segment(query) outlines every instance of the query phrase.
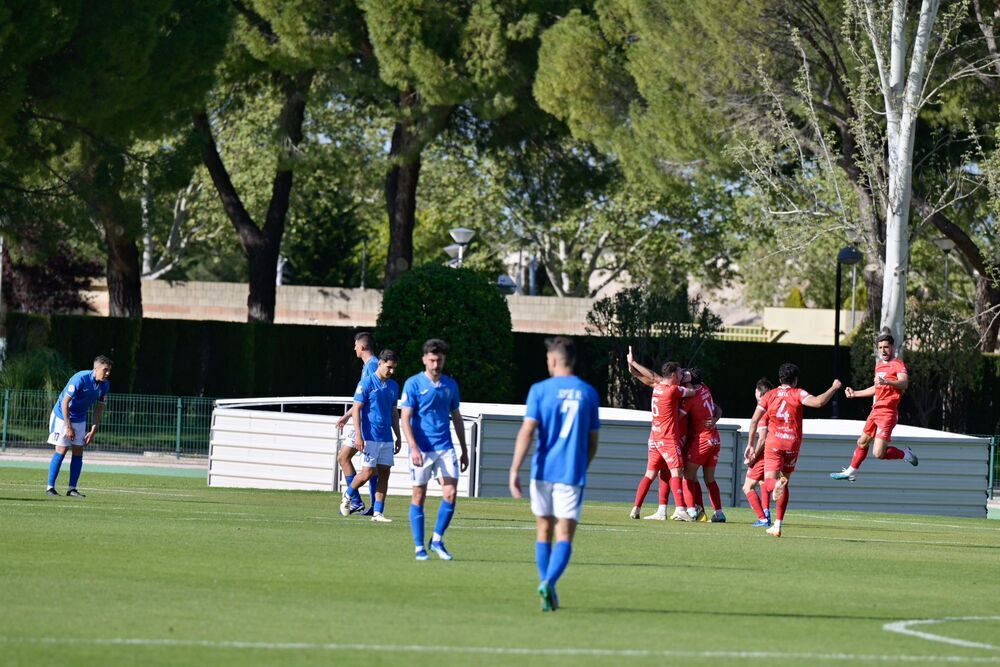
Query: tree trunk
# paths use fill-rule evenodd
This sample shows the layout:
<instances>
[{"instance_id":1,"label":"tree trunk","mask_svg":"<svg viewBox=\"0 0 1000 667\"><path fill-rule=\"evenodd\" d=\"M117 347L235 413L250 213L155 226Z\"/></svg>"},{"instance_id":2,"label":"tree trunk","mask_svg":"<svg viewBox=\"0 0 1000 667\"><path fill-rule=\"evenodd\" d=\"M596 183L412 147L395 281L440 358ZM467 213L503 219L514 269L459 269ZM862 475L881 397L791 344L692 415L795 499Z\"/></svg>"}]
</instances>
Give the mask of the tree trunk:
<instances>
[{"instance_id":1,"label":"tree trunk","mask_svg":"<svg viewBox=\"0 0 1000 667\"><path fill-rule=\"evenodd\" d=\"M113 317L143 317L140 256L133 227L129 222L125 206L120 194L124 173L124 158L120 155L109 156L97 153L89 162L83 173L84 196L91 210L103 229L107 254L106 274L109 296L109 314Z\"/></svg>"},{"instance_id":2,"label":"tree trunk","mask_svg":"<svg viewBox=\"0 0 1000 667\"><path fill-rule=\"evenodd\" d=\"M988 275L981 274L977 277L975 302L976 322L981 336L981 350L986 353L991 353L997 350L998 335L1000 331L1000 287L995 279Z\"/></svg>"},{"instance_id":3,"label":"tree trunk","mask_svg":"<svg viewBox=\"0 0 1000 667\"><path fill-rule=\"evenodd\" d=\"M306 98L314 75L311 71L284 78L284 102L277 122L283 154L279 159L272 185L272 192L263 227L258 227L243 204L217 148L207 114L203 111L195 115L194 123L203 141L203 161L211 176L223 207L234 227L248 260L250 269L247 319L251 322L274 322L275 312L277 263L293 186L293 168L294 154L303 137L302 129L305 115Z\"/></svg>"},{"instance_id":4,"label":"tree trunk","mask_svg":"<svg viewBox=\"0 0 1000 667\"><path fill-rule=\"evenodd\" d=\"M385 192L390 234L386 268L385 285L389 285L412 267L413 257L413 233L415 226L416 195L421 165L419 140L410 121L401 121L396 124L393 134L390 150L390 157L393 163L386 178Z\"/></svg>"}]
</instances>

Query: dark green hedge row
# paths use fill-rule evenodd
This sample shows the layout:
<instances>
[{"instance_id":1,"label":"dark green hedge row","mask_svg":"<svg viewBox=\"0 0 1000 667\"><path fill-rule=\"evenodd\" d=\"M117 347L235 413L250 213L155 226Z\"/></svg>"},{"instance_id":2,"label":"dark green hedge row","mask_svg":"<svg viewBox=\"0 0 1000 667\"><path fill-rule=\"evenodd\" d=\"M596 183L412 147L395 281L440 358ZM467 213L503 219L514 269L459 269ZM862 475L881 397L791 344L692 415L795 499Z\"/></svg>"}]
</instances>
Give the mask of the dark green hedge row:
<instances>
[{"instance_id":1,"label":"dark green hedge row","mask_svg":"<svg viewBox=\"0 0 1000 667\"><path fill-rule=\"evenodd\" d=\"M115 360L113 387L118 392L223 397L298 395L351 395L361 367L353 352L354 328L149 319L141 320L79 316L43 316L8 313L7 322L9 356L31 347L46 346L57 350L77 368L88 368L95 354L107 354ZM801 386L817 393L826 389L832 377L833 348L822 346L728 342L717 345L714 360L694 360L699 365L714 369L706 379L726 417L749 417L754 408L753 389L758 378L765 375L775 382L778 366L787 360L801 366ZM968 433L1000 433L1000 355L986 355L981 388L970 397ZM531 384L547 377L543 334L515 333L513 339L514 378L507 402L522 402ZM596 337L578 337L578 374L606 394L610 341ZM840 417L863 420L871 403L864 400L847 400L840 396ZM849 379L850 349L841 348L842 379ZM815 417L830 417L830 406L810 413ZM479 401L485 398L464 391L464 400ZM905 397L901 423L916 423L906 415ZM639 360L650 365L664 360Z\"/></svg>"}]
</instances>

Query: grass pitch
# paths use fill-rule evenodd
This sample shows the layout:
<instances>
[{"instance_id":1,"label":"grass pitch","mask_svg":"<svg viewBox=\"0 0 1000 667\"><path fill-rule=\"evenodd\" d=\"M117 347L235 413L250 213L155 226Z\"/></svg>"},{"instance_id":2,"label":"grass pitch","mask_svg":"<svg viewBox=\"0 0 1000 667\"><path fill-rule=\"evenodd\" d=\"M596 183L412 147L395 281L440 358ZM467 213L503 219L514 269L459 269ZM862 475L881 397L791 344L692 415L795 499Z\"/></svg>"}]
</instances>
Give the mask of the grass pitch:
<instances>
[{"instance_id":1,"label":"grass pitch","mask_svg":"<svg viewBox=\"0 0 1000 667\"><path fill-rule=\"evenodd\" d=\"M728 524L691 524L628 520L628 506L587 503L570 566L559 585L563 610L542 614L537 607L533 520L526 502L461 499L446 541L456 560L414 562L405 498L389 497L387 512L396 522L380 526L360 517L341 518L332 494L206 489L203 480L84 472L86 500L44 497L44 471L0 467L0 663L7 666L82 665L564 665L847 664L1000 664L1000 523L995 521L795 510L793 494L784 537L776 540L751 527L747 510L730 510ZM428 536L432 530L437 500L428 501ZM958 617L965 619L919 624L907 621ZM892 623L921 637L886 630Z\"/></svg>"}]
</instances>

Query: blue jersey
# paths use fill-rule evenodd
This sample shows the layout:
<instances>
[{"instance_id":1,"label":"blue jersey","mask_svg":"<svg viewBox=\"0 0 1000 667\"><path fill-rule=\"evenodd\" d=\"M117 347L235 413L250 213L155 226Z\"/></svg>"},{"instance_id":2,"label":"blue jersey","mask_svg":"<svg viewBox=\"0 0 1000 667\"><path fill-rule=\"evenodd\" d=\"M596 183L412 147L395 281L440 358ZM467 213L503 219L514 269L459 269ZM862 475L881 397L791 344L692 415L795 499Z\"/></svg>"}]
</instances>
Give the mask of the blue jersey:
<instances>
[{"instance_id":1,"label":"blue jersey","mask_svg":"<svg viewBox=\"0 0 1000 667\"><path fill-rule=\"evenodd\" d=\"M364 363L361 375L361 380L364 380L367 376L374 375L377 370L379 364L379 360L377 356L372 356L368 361Z\"/></svg>"},{"instance_id":2,"label":"blue jersey","mask_svg":"<svg viewBox=\"0 0 1000 667\"><path fill-rule=\"evenodd\" d=\"M422 452L453 449L451 433L451 413L459 408L460 400L458 385L452 378L442 375L440 381L435 384L422 372L407 379L404 385L401 406L405 408L412 408L411 425L415 443Z\"/></svg>"},{"instance_id":3,"label":"blue jersey","mask_svg":"<svg viewBox=\"0 0 1000 667\"><path fill-rule=\"evenodd\" d=\"M581 486L585 486L589 455L590 433L599 430L599 399L595 388L575 376L559 376L534 384L530 389L527 400L525 418L535 420L538 425L538 444L532 462L531 479Z\"/></svg>"},{"instance_id":4,"label":"blue jersey","mask_svg":"<svg viewBox=\"0 0 1000 667\"><path fill-rule=\"evenodd\" d=\"M354 396L354 401L362 404L360 417L362 438L366 442L393 442L392 424L394 412L399 395L398 383L391 379L383 381L374 373L363 375L356 389Z\"/></svg>"},{"instance_id":5,"label":"blue jersey","mask_svg":"<svg viewBox=\"0 0 1000 667\"><path fill-rule=\"evenodd\" d=\"M92 371L80 371L72 376L60 394L53 409L55 416L65 421L62 411L62 402L67 395L71 396L69 408L69 422L74 423L85 422L87 413L91 406L96 402L105 400L110 388L110 382L106 380L97 382Z\"/></svg>"}]
</instances>

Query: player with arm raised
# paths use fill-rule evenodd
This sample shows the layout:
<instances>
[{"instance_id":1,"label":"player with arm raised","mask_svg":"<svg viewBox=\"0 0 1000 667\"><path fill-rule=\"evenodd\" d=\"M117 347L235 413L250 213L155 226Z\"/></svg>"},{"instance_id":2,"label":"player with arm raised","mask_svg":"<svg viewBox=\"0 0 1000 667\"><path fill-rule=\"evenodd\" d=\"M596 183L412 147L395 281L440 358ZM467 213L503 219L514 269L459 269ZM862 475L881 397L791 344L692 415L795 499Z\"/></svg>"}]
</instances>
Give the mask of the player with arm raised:
<instances>
[{"instance_id":1,"label":"player with arm raised","mask_svg":"<svg viewBox=\"0 0 1000 667\"><path fill-rule=\"evenodd\" d=\"M409 517L415 544L416 559L422 561L429 558L424 540L425 526L424 506L428 482L436 476L441 484L443 495L433 535L429 548L443 560L452 560L452 556L444 546L443 537L455 511L459 473L467 469L469 463L464 426L459 408L460 402L459 389L455 380L443 374L448 345L440 339L429 339L424 343L422 361L426 370L407 379L402 394L400 425L408 443L412 486L412 500ZM451 434L453 425L462 451L460 458L456 456Z\"/></svg>"},{"instance_id":2,"label":"player with arm raised","mask_svg":"<svg viewBox=\"0 0 1000 667\"><path fill-rule=\"evenodd\" d=\"M351 485L357 473L352 459L359 451L351 445L357 442L360 436L356 433L349 435L349 444L343 444L337 454L338 465L344 473L346 484L352 495L352 501L350 507L350 513L363 512L365 516L372 516L378 483L378 474L373 475L369 480L369 487L371 504L366 511L362 498L356 488ZM366 332L361 332L354 336L354 350L356 355L363 363L360 383L377 370L379 364L379 360L374 353L375 342L373 336ZM341 434L346 425L353 422L356 415L355 403L336 423L337 432Z\"/></svg>"},{"instance_id":3,"label":"player with arm raised","mask_svg":"<svg viewBox=\"0 0 1000 667\"><path fill-rule=\"evenodd\" d=\"M849 387L844 390L848 399L873 397L873 406L857 442L857 446L850 465L838 473L831 473L830 477L836 480L854 481L858 470L868 454L869 446L874 438L874 456L879 459L897 460L902 459L914 466L918 466L918 458L908 446L901 449L889 445L892 431L898 420L898 408L902 395L908 387L909 381L906 367L902 360L895 356L894 339L890 333L884 332L877 338L878 358L875 368L875 380L872 386L864 390L856 391Z\"/></svg>"},{"instance_id":4,"label":"player with arm raised","mask_svg":"<svg viewBox=\"0 0 1000 667\"><path fill-rule=\"evenodd\" d=\"M670 482L670 471L667 463L657 451L653 440L649 439L647 443L647 464L645 472L637 487L634 505L629 515L631 519L639 519L642 506L653 482L658 476L660 481L658 492L659 505L655 512L643 518L647 520L666 520L667 501L669 496ZM630 374L651 387L663 378L650 371L650 377L642 376L637 370L633 370L632 363L633 358L631 346L629 346L627 358L629 365Z\"/></svg>"},{"instance_id":5,"label":"player with arm raised","mask_svg":"<svg viewBox=\"0 0 1000 667\"><path fill-rule=\"evenodd\" d=\"M802 442L802 421L803 407L818 408L824 406L841 387L840 381L835 379L829 389L819 396L813 396L805 390L798 387L799 369L795 364L785 363L779 367L778 376L780 385L763 396L760 400L751 420L750 432L754 433L761 419L767 418L767 434L765 442L756 442L754 459L764 453L764 487L774 496L776 503L776 521L766 532L775 537L781 537L783 520L789 499L788 487L790 476L794 472Z\"/></svg>"},{"instance_id":6,"label":"player with arm raised","mask_svg":"<svg viewBox=\"0 0 1000 667\"><path fill-rule=\"evenodd\" d=\"M113 362L108 357L101 355L95 358L92 370L80 371L72 376L60 394L50 414L48 442L56 447L50 462L46 491L48 496L59 496L54 486L67 450L72 449L69 486L66 496L84 498L84 494L78 492L77 485L82 471L84 447L91 444L102 420L110 387L109 379ZM91 430L86 430L87 414L91 406L95 406Z\"/></svg>"},{"instance_id":7,"label":"player with arm raised","mask_svg":"<svg viewBox=\"0 0 1000 667\"><path fill-rule=\"evenodd\" d=\"M514 498L522 498L519 470L537 433L537 447L532 460L530 488L531 508L536 517L536 560L540 581L538 589L542 611L555 611L560 607L555 587L570 560L575 529L580 517L587 470L597 451L599 426L599 398L595 389L574 375L575 347L571 339L559 336L546 339L546 355L549 379L532 385L528 395L524 420L518 433L509 474L509 489Z\"/></svg>"},{"instance_id":8,"label":"player with arm raised","mask_svg":"<svg viewBox=\"0 0 1000 667\"><path fill-rule=\"evenodd\" d=\"M362 471L356 475L350 486L343 493L340 514L347 517L351 512L352 501L358 490L373 477L378 477L378 486L373 506L372 522L387 523L392 521L383 514L389 476L394 457L401 447L398 410L397 405L399 390L397 383L392 379L399 358L394 351L386 349L379 354L376 372L363 377L356 388L352 409L355 431L355 448L363 454Z\"/></svg>"},{"instance_id":9,"label":"player with arm raised","mask_svg":"<svg viewBox=\"0 0 1000 667\"><path fill-rule=\"evenodd\" d=\"M653 461L658 457L663 459L671 473L670 488L675 500L676 508L672 518L681 521L695 521L697 512L693 516L685 509L696 505L690 490L686 494L682 479L684 467L680 412L681 399L693 395L694 391L680 385L684 378L684 371L677 362L668 362L663 365L661 374L655 373L635 361L630 349L627 358L629 372L637 379L653 389L651 405L652 421L650 437L652 447L648 455L647 469L653 468Z\"/></svg>"},{"instance_id":10,"label":"player with arm raised","mask_svg":"<svg viewBox=\"0 0 1000 667\"><path fill-rule=\"evenodd\" d=\"M752 525L756 527L771 527L770 504L770 493L766 491L763 481L764 477L764 462L762 456L755 459L756 442L766 440L767 430L766 421L761 420L755 429L751 430L748 435L748 443L744 453L744 461L748 467L743 487L743 491L756 515L758 520ZM755 401L759 402L764 395L773 388L773 384L766 378L760 378L755 388ZM760 491L759 497L755 487L759 487Z\"/></svg>"}]
</instances>

